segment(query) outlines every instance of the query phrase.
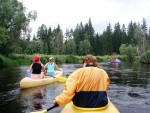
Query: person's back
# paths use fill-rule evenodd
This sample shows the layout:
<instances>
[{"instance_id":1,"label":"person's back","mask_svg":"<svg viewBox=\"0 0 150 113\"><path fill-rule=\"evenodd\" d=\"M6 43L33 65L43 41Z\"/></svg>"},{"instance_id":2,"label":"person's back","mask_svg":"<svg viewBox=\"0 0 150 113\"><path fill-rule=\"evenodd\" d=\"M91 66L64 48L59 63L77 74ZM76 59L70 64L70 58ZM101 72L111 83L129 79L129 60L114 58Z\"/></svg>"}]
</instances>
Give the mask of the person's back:
<instances>
[{"instance_id":1,"label":"person's back","mask_svg":"<svg viewBox=\"0 0 150 113\"><path fill-rule=\"evenodd\" d=\"M40 56L35 56L33 60L33 62L30 67L27 71L28 73L32 72L32 75L31 73L30 78L35 79L39 79L44 78L44 77L46 73L44 66L40 61ZM43 70L43 73L40 72Z\"/></svg>"},{"instance_id":2,"label":"person's back","mask_svg":"<svg viewBox=\"0 0 150 113\"><path fill-rule=\"evenodd\" d=\"M107 95L106 91L108 86L107 81L108 76L107 75L103 70L93 66L91 67L85 67L78 70L77 71L78 74L74 75L74 78L78 78L77 85L77 87L75 95L72 100L75 106L86 108L94 108L101 107L107 105L108 102Z\"/></svg>"},{"instance_id":3,"label":"person's back","mask_svg":"<svg viewBox=\"0 0 150 113\"><path fill-rule=\"evenodd\" d=\"M47 75L52 76L54 75L55 71L55 64L53 63L48 63L47 68Z\"/></svg>"},{"instance_id":4,"label":"person's back","mask_svg":"<svg viewBox=\"0 0 150 113\"><path fill-rule=\"evenodd\" d=\"M33 63L32 66L32 74L41 74L42 67L40 63Z\"/></svg>"},{"instance_id":5,"label":"person's back","mask_svg":"<svg viewBox=\"0 0 150 113\"><path fill-rule=\"evenodd\" d=\"M108 100L106 91L108 87L110 80L109 82L109 78L106 72L98 66L97 62L95 57L91 55L87 55L84 60L83 63L84 63L83 68L80 68L75 71L70 75L69 76L65 86L67 86L66 87L62 94L61 94L55 98L55 103L53 104L63 105L69 103L72 99L73 104L78 107L87 108L97 108L105 106L108 104Z\"/></svg>"},{"instance_id":6,"label":"person's back","mask_svg":"<svg viewBox=\"0 0 150 113\"><path fill-rule=\"evenodd\" d=\"M44 67L47 69L47 74L45 75L51 76L55 76L55 69L60 70L58 71L62 71L63 70L59 69L57 65L54 61L54 57L50 57L49 59L49 63L48 61Z\"/></svg>"}]
</instances>

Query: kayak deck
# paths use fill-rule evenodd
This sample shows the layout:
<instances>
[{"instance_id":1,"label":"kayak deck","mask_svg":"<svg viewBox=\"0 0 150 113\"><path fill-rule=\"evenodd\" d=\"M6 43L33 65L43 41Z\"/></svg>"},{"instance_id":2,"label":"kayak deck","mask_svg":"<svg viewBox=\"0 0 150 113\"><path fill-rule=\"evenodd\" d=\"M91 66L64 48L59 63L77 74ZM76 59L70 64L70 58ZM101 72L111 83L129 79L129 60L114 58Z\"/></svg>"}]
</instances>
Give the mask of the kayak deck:
<instances>
[{"instance_id":1,"label":"kayak deck","mask_svg":"<svg viewBox=\"0 0 150 113\"><path fill-rule=\"evenodd\" d=\"M109 102L109 103L108 107L104 109L101 109L97 110L99 109L95 110L90 110L94 108L89 109L88 107L85 111L85 108L84 111L81 107L81 109L75 109L77 108L73 107L72 102L68 104L67 104L61 112L62 113L120 113L116 107L114 106L112 102Z\"/></svg>"}]
</instances>

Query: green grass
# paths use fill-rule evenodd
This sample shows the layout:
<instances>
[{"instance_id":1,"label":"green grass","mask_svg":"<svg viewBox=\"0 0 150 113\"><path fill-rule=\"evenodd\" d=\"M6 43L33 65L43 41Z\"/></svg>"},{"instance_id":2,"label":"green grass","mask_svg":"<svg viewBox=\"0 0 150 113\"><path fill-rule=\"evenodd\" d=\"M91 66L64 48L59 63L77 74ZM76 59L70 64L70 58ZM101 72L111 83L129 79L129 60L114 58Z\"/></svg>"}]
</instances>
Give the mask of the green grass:
<instances>
[{"instance_id":1,"label":"green grass","mask_svg":"<svg viewBox=\"0 0 150 113\"><path fill-rule=\"evenodd\" d=\"M0 67L10 67L14 65L14 61L9 58L5 57L2 55L0 55Z\"/></svg>"},{"instance_id":2,"label":"green grass","mask_svg":"<svg viewBox=\"0 0 150 113\"><path fill-rule=\"evenodd\" d=\"M12 54L10 55L8 56L10 57L5 57L2 55L0 55L0 67L18 66L25 65L30 65L32 63L33 59L36 54L35 55L19 54ZM78 64L82 63L82 61L84 57L84 56L68 55L50 55L38 54L40 57L42 63L45 64L49 61L49 57L53 56L55 60L55 61L57 64L68 63L80 63ZM127 58L127 56L123 55L125 56L121 55L123 56L119 55L114 55L108 56L110 55L106 55L104 56L96 56L98 62L106 62L111 61L112 58L117 58L121 60L121 61L125 61L129 60Z\"/></svg>"}]
</instances>

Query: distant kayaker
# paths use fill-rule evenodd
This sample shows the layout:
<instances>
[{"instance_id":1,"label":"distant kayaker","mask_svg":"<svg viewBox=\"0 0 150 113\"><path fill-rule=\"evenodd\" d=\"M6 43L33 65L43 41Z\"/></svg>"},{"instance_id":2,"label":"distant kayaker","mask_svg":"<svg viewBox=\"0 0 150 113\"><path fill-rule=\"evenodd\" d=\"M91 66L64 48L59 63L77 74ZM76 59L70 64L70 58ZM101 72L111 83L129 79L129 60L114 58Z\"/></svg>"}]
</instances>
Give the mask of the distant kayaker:
<instances>
[{"instance_id":1,"label":"distant kayaker","mask_svg":"<svg viewBox=\"0 0 150 113\"><path fill-rule=\"evenodd\" d=\"M50 57L49 60L50 61L46 63L44 67L46 67L44 68L48 70L47 71L46 75L49 76L54 76L55 74L55 69L61 71L62 71L62 69L58 67L54 60L54 57Z\"/></svg>"},{"instance_id":2,"label":"distant kayaker","mask_svg":"<svg viewBox=\"0 0 150 113\"><path fill-rule=\"evenodd\" d=\"M35 79L41 79L45 77L46 73L45 67L44 66L40 61L40 55L39 57L38 55L34 57L33 62L30 67L27 71L28 73L32 72L31 76L30 77L30 78ZM43 69L43 73L42 71Z\"/></svg>"},{"instance_id":3,"label":"distant kayaker","mask_svg":"<svg viewBox=\"0 0 150 113\"><path fill-rule=\"evenodd\" d=\"M101 68L100 68L98 64L95 56L91 55L87 55L83 60L83 67L76 70L69 76L66 82L65 87L65 88L62 93L55 98L54 105L59 106L65 105L66 104L72 101L74 106L84 108L100 108L105 106L108 104L107 91L110 81L110 80L106 72Z\"/></svg>"},{"instance_id":4,"label":"distant kayaker","mask_svg":"<svg viewBox=\"0 0 150 113\"><path fill-rule=\"evenodd\" d=\"M118 59L114 58L110 61L113 62L122 62Z\"/></svg>"},{"instance_id":5,"label":"distant kayaker","mask_svg":"<svg viewBox=\"0 0 150 113\"><path fill-rule=\"evenodd\" d=\"M117 61L116 60L116 58L114 58L110 61L113 62Z\"/></svg>"}]
</instances>

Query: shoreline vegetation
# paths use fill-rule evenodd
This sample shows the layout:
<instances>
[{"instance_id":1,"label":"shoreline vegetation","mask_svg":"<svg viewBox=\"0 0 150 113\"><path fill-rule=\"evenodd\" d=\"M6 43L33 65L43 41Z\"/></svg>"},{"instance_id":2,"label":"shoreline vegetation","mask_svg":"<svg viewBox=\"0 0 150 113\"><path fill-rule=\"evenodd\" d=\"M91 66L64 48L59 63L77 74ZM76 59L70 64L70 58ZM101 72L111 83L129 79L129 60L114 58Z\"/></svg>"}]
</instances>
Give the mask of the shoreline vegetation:
<instances>
[{"instance_id":1,"label":"shoreline vegetation","mask_svg":"<svg viewBox=\"0 0 150 113\"><path fill-rule=\"evenodd\" d=\"M146 64L150 64L150 28L148 28L147 22L145 18L138 22L130 21L128 25L120 24L120 22L117 22L112 26L110 22L103 31L102 33L95 32L92 22L91 17L86 23L81 22L77 23L75 29L68 29L64 32L59 24L53 28L44 24L39 25L36 33L31 37L30 30L31 32L30 22L35 21L38 15L35 10L26 12L26 8L23 3L16 0L1 0L0 3L0 46L0 67L7 67L17 65L17 66L22 65L27 65L32 62L33 55L37 54L41 54L41 59L42 63L46 62L48 57L51 55L55 56L55 61L58 63L81 63L83 56L88 53L92 53L95 57L96 56L99 62L107 62L111 60L111 58L117 58L124 62L141 63ZM127 56L121 56L125 54ZM7 55L9 57L3 57Z\"/></svg>"},{"instance_id":2,"label":"shoreline vegetation","mask_svg":"<svg viewBox=\"0 0 150 113\"><path fill-rule=\"evenodd\" d=\"M9 55L8 57L6 57L2 55L0 55L0 67L8 67L15 66L30 65L32 62L33 58L36 54L32 55L22 54L13 54ZM53 56L54 58L56 63L60 64L67 63L82 63L82 60L84 56L72 55L51 55L37 54L39 55L40 55L41 59L41 61L44 65L48 60L50 56ZM124 62L128 62L129 61L127 56L125 55L106 55L104 56L96 56L99 63L100 62L108 62L112 60L112 58L116 58ZM137 57L134 58L137 59L133 62L140 62L139 58Z\"/></svg>"}]
</instances>

